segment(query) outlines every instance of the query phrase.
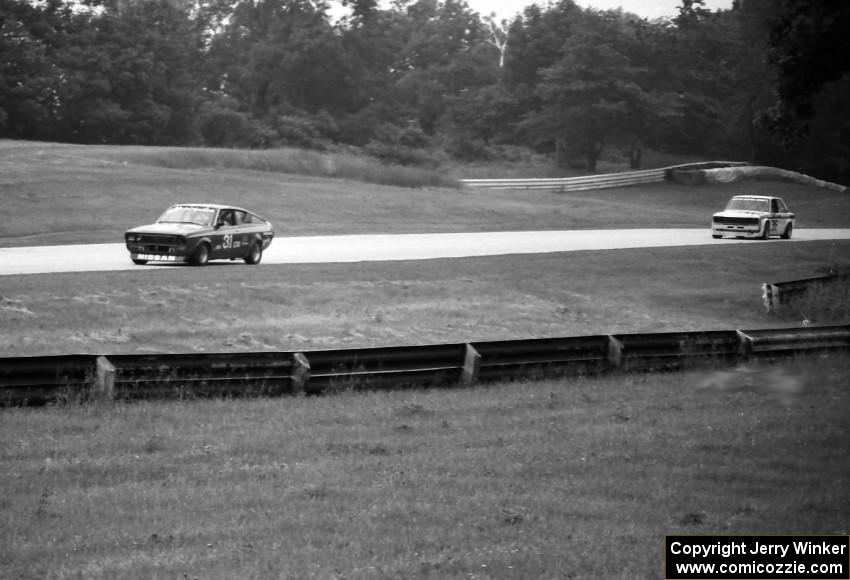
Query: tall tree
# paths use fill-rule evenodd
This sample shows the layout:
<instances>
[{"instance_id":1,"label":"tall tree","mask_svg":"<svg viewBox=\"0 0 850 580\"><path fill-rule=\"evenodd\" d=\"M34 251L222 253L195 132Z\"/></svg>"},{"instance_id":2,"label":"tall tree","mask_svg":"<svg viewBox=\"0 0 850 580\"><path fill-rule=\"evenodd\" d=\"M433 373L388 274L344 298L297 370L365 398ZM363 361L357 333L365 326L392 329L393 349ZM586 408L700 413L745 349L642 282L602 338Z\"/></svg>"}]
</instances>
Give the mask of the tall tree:
<instances>
[{"instance_id":1,"label":"tall tree","mask_svg":"<svg viewBox=\"0 0 850 580\"><path fill-rule=\"evenodd\" d=\"M334 109L344 97L346 77L342 69L341 47L328 20L326 4L304 0L243 0L236 3L230 22L222 33L214 39L210 51L210 62L217 76L209 75L212 90L222 90L244 104L255 118L259 119L289 110L318 111L325 108Z\"/></svg>"},{"instance_id":2,"label":"tall tree","mask_svg":"<svg viewBox=\"0 0 850 580\"><path fill-rule=\"evenodd\" d=\"M838 80L850 70L850 4L843 0L777 0L769 20L770 32L768 58L778 71L777 91L779 99L774 115L778 127L787 131L792 130L795 123L804 125L814 114L814 101L824 84Z\"/></svg>"},{"instance_id":3,"label":"tall tree","mask_svg":"<svg viewBox=\"0 0 850 580\"><path fill-rule=\"evenodd\" d=\"M59 0L50 0L39 5L13 0L0 0L0 80L0 135L10 138L37 139L51 137L50 129L55 121L60 104L57 99L57 91L62 79L61 71L56 67L53 58L56 47L64 44L71 13Z\"/></svg>"},{"instance_id":4,"label":"tall tree","mask_svg":"<svg viewBox=\"0 0 850 580\"><path fill-rule=\"evenodd\" d=\"M463 91L495 81L493 72L497 67L498 58L493 47L486 43L487 33L477 14L471 10L465 0L418 0L406 8L405 41L397 67L402 72L396 85L397 97L405 103L410 113L426 134L433 135L450 102Z\"/></svg>"},{"instance_id":5,"label":"tall tree","mask_svg":"<svg viewBox=\"0 0 850 580\"><path fill-rule=\"evenodd\" d=\"M775 101L761 110L758 124L772 139L763 141L758 153L760 162L776 164L811 173L823 178L846 182L850 180L850 122L841 111L850 97L850 4L838 1L779 0L760 7L769 31L767 58L776 75ZM747 9L754 0L747 0L742 6Z\"/></svg>"},{"instance_id":6,"label":"tall tree","mask_svg":"<svg viewBox=\"0 0 850 580\"><path fill-rule=\"evenodd\" d=\"M531 89L536 85L539 71L556 63L561 58L564 42L570 36L582 17L583 11L571 0L560 0L557 4L551 5L544 11L536 4L530 4L520 17L515 18L508 28L507 46L504 67L504 77L509 86L515 87L521 85Z\"/></svg>"},{"instance_id":7,"label":"tall tree","mask_svg":"<svg viewBox=\"0 0 850 580\"><path fill-rule=\"evenodd\" d=\"M340 137L343 141L361 146L376 138L381 126L388 122L398 122L406 117L394 93L396 84L405 72L399 63L406 41L406 17L403 11L396 9L381 9L370 0L357 3L352 12L352 17L341 24L340 31L344 64L348 82L347 107L339 119Z\"/></svg>"},{"instance_id":8,"label":"tall tree","mask_svg":"<svg viewBox=\"0 0 850 580\"><path fill-rule=\"evenodd\" d=\"M633 167L640 164L641 144L647 132L658 119L678 114L679 104L675 94L663 87L653 86L653 78L640 61L640 40L633 32L631 18L618 11L603 13L588 11L561 47L562 55L556 63L541 70L535 93L540 106L527 115L522 124L538 143L555 143L560 164L570 163L576 156L582 158L586 168L595 172L598 160L606 144L629 144Z\"/></svg>"},{"instance_id":9,"label":"tall tree","mask_svg":"<svg viewBox=\"0 0 850 580\"><path fill-rule=\"evenodd\" d=\"M200 96L198 75L201 45L198 31L190 16L189 9L169 0L140 0L135 2L98 4L97 9L76 15L77 28L67 47L55 56L55 62L64 71L61 89L62 111L61 124L65 139L86 142L158 144L185 144L194 138L194 113Z\"/></svg>"}]
</instances>

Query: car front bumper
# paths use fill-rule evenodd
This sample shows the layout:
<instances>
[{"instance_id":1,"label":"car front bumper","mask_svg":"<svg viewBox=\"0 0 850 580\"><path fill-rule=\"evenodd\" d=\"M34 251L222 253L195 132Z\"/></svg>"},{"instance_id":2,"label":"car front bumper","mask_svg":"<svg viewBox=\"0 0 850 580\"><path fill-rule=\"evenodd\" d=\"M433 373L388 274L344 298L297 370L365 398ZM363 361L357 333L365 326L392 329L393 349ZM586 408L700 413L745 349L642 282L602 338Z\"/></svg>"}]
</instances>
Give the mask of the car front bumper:
<instances>
[{"instance_id":1,"label":"car front bumper","mask_svg":"<svg viewBox=\"0 0 850 580\"><path fill-rule=\"evenodd\" d=\"M171 254L162 254L138 252L131 252L131 260L158 261L174 263L183 263L188 261L188 257L186 256Z\"/></svg>"},{"instance_id":2,"label":"car front bumper","mask_svg":"<svg viewBox=\"0 0 850 580\"><path fill-rule=\"evenodd\" d=\"M712 228L712 235L725 235L743 237L761 237L762 233L761 227L755 226L729 225L723 224L725 225L714 225Z\"/></svg>"},{"instance_id":3,"label":"car front bumper","mask_svg":"<svg viewBox=\"0 0 850 580\"><path fill-rule=\"evenodd\" d=\"M133 242L127 243L127 248L130 253L132 260L157 261L180 263L188 261L189 257L186 251L186 245L176 246L172 246L161 244L152 244Z\"/></svg>"}]
</instances>

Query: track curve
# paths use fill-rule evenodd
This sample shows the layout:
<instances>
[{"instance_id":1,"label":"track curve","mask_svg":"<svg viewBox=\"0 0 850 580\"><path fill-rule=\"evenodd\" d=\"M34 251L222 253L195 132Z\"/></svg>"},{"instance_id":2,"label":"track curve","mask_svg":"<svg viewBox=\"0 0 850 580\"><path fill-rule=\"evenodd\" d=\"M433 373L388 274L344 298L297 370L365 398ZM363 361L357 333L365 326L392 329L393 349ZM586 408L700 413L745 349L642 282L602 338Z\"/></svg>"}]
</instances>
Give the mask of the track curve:
<instances>
[{"instance_id":1,"label":"track curve","mask_svg":"<svg viewBox=\"0 0 850 580\"><path fill-rule=\"evenodd\" d=\"M781 243L850 239L850 229L796 229L792 240L762 240L712 239L709 229L630 229L626 230L571 230L426 234L278 237L263 254L263 265L279 264L414 260L613 249L734 244ZM123 243L105 244L0 248L0 275L126 270L142 268L171 268L184 266L164 265L135 266L131 261Z\"/></svg>"}]
</instances>

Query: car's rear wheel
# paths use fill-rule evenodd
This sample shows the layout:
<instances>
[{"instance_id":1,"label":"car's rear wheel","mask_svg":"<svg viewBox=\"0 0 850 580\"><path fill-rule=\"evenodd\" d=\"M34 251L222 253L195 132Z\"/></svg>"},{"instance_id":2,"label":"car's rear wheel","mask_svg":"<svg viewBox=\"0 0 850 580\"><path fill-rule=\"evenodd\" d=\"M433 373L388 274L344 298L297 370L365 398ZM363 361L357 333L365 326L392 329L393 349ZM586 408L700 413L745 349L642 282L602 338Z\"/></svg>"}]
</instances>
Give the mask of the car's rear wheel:
<instances>
[{"instance_id":1,"label":"car's rear wheel","mask_svg":"<svg viewBox=\"0 0 850 580\"><path fill-rule=\"evenodd\" d=\"M255 242L251 247L248 253L244 258L245 263L253 265L257 264L261 261L262 257L262 247L259 242Z\"/></svg>"},{"instance_id":2,"label":"car's rear wheel","mask_svg":"<svg viewBox=\"0 0 850 580\"><path fill-rule=\"evenodd\" d=\"M793 225L792 223L788 223L786 227L784 232L781 237L784 239L789 239L792 237L793 229Z\"/></svg>"},{"instance_id":3,"label":"car's rear wheel","mask_svg":"<svg viewBox=\"0 0 850 580\"><path fill-rule=\"evenodd\" d=\"M143 259L137 259L133 258L132 261L134 264L139 265L143 265L147 264L148 261Z\"/></svg>"},{"instance_id":4,"label":"car's rear wheel","mask_svg":"<svg viewBox=\"0 0 850 580\"><path fill-rule=\"evenodd\" d=\"M190 259L190 264L194 266L203 266L207 264L209 260L210 254L210 250L209 246L206 243L200 244L192 255Z\"/></svg>"}]
</instances>

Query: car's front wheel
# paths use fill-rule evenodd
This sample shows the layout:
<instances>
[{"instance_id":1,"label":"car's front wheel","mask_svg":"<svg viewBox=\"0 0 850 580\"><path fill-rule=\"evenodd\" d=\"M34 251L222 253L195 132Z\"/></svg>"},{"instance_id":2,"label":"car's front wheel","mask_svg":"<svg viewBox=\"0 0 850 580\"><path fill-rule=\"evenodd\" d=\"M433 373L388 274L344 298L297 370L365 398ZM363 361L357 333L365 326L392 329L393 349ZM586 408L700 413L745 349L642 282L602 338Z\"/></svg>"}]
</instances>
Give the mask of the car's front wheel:
<instances>
[{"instance_id":1,"label":"car's front wheel","mask_svg":"<svg viewBox=\"0 0 850 580\"><path fill-rule=\"evenodd\" d=\"M782 239L789 239L792 237L793 229L793 225L792 223L788 223L782 235Z\"/></svg>"},{"instance_id":2,"label":"car's front wheel","mask_svg":"<svg viewBox=\"0 0 850 580\"><path fill-rule=\"evenodd\" d=\"M765 240L769 238L770 224L769 220L765 220L763 224L763 230L759 237L761 238L759 239Z\"/></svg>"},{"instance_id":3,"label":"car's front wheel","mask_svg":"<svg viewBox=\"0 0 850 580\"><path fill-rule=\"evenodd\" d=\"M257 264L261 261L262 257L262 247L259 242L255 242L251 247L248 253L244 258L245 263L253 265Z\"/></svg>"},{"instance_id":4,"label":"car's front wheel","mask_svg":"<svg viewBox=\"0 0 850 580\"><path fill-rule=\"evenodd\" d=\"M148 261L143 259L140 259L132 258L132 262L137 265L143 265L147 264Z\"/></svg>"},{"instance_id":5,"label":"car's front wheel","mask_svg":"<svg viewBox=\"0 0 850 580\"><path fill-rule=\"evenodd\" d=\"M190 264L194 266L203 266L207 264L209 260L210 254L210 250L209 246L206 243L200 244L192 255L190 259Z\"/></svg>"}]
</instances>

